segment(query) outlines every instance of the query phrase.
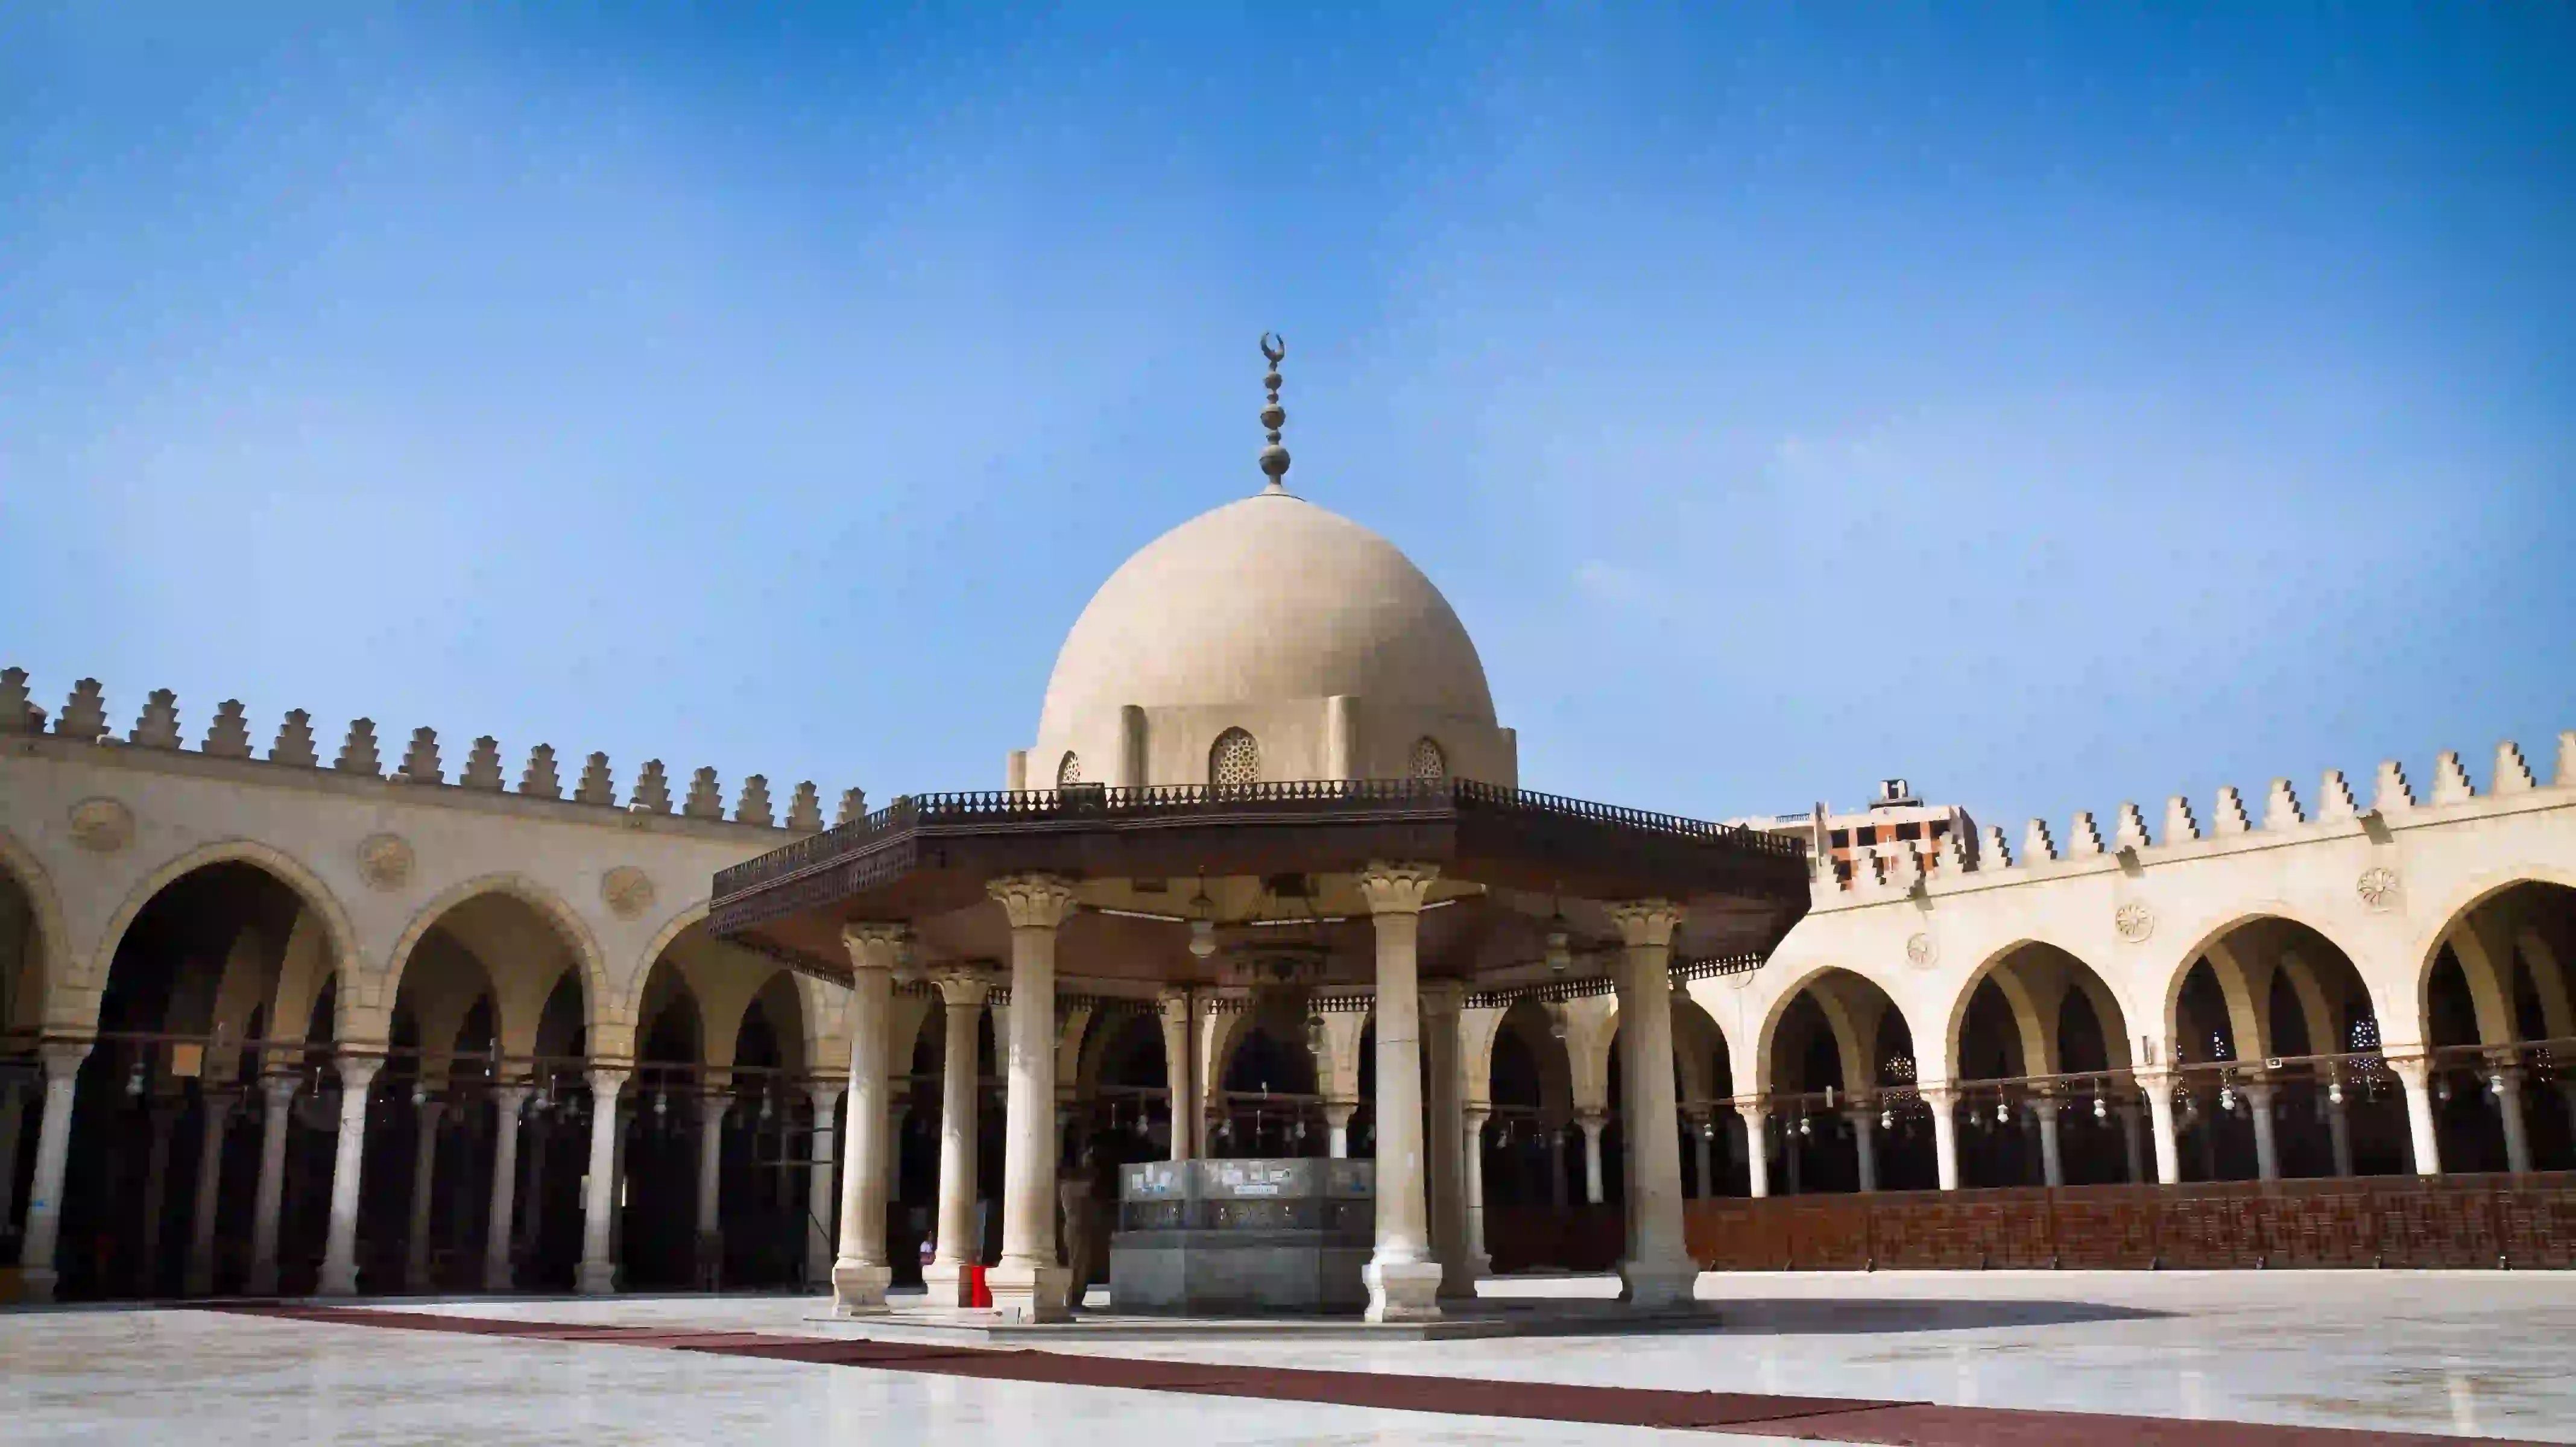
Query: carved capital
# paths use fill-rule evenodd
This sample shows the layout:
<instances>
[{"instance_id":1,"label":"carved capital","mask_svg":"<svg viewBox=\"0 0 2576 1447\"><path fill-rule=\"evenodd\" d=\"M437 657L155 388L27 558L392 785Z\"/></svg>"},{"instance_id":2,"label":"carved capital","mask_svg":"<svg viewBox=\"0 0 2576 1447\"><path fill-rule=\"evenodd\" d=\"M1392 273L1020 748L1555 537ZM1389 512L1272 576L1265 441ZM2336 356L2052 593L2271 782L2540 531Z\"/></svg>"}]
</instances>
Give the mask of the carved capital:
<instances>
[{"instance_id":1,"label":"carved capital","mask_svg":"<svg viewBox=\"0 0 2576 1447\"><path fill-rule=\"evenodd\" d=\"M1630 947L1669 947L1673 931L1685 916L1682 907L1668 899L1650 898L1617 902L1607 905L1604 911L1620 933L1624 944Z\"/></svg>"},{"instance_id":2,"label":"carved capital","mask_svg":"<svg viewBox=\"0 0 2576 1447\"><path fill-rule=\"evenodd\" d=\"M987 886L989 894L1003 906L1012 928L1056 929L1072 916L1078 907L1070 881L1058 876L1046 874L1024 874L991 880Z\"/></svg>"},{"instance_id":3,"label":"carved capital","mask_svg":"<svg viewBox=\"0 0 2576 1447\"><path fill-rule=\"evenodd\" d=\"M68 1089L92 1049L91 1043L86 1041L45 1043L38 1048L48 1085L61 1084Z\"/></svg>"},{"instance_id":4,"label":"carved capital","mask_svg":"<svg viewBox=\"0 0 2576 1447\"><path fill-rule=\"evenodd\" d=\"M2434 1063L2430 1055L2394 1055L2385 1057L2385 1063L2409 1091L2422 1091L2428 1088Z\"/></svg>"},{"instance_id":5,"label":"carved capital","mask_svg":"<svg viewBox=\"0 0 2576 1447\"><path fill-rule=\"evenodd\" d=\"M945 1005L952 1008L971 1008L983 1006L989 997L994 981L991 972L967 966L954 966L941 969L931 976Z\"/></svg>"},{"instance_id":6,"label":"carved capital","mask_svg":"<svg viewBox=\"0 0 2576 1447\"><path fill-rule=\"evenodd\" d=\"M1421 1013L1426 1016L1456 1016L1463 1007L1466 991L1462 982L1450 979L1421 981L1418 988Z\"/></svg>"},{"instance_id":7,"label":"carved capital","mask_svg":"<svg viewBox=\"0 0 2576 1447\"><path fill-rule=\"evenodd\" d=\"M586 1072L595 1105L613 1101L622 1090L633 1073L628 1069L609 1067L593 1067Z\"/></svg>"},{"instance_id":8,"label":"carved capital","mask_svg":"<svg viewBox=\"0 0 2576 1447\"><path fill-rule=\"evenodd\" d=\"M902 925L889 923L865 922L844 925L842 941L854 970L892 972L900 962L906 931Z\"/></svg>"},{"instance_id":9,"label":"carved capital","mask_svg":"<svg viewBox=\"0 0 2576 1447\"><path fill-rule=\"evenodd\" d=\"M343 1056L336 1063L344 1091L349 1094L364 1094L386 1062L378 1057Z\"/></svg>"},{"instance_id":10,"label":"carved capital","mask_svg":"<svg viewBox=\"0 0 2576 1447\"><path fill-rule=\"evenodd\" d=\"M1419 914L1429 889L1438 877L1437 865L1419 862L1369 861L1359 874L1357 882L1372 914Z\"/></svg>"}]
</instances>

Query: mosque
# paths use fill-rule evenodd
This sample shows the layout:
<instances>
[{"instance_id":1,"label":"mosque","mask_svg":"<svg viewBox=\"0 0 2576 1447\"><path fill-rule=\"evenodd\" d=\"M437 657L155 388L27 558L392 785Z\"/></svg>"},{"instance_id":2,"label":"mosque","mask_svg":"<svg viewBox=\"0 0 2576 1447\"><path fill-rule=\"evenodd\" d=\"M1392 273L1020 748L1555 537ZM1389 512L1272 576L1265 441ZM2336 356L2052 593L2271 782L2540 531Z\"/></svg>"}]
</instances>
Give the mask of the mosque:
<instances>
[{"instance_id":1,"label":"mosque","mask_svg":"<svg viewBox=\"0 0 2576 1447\"><path fill-rule=\"evenodd\" d=\"M2470 763L2445 751L2420 785L2398 765L2116 811L2022 833L1954 826L1829 848L1824 816L1715 824L1526 790L1471 635L1435 585L1388 540L1289 491L1274 344L1259 489L1166 532L1111 574L1076 622L1001 790L866 798L796 784L781 811L764 776L672 775L534 745L511 781L498 739L474 739L455 774L431 729L393 744L356 719L326 759L308 714L287 713L264 751L229 700L188 747L178 699L156 691L121 737L96 679L47 714L22 670L0 672L0 1236L19 1299L828 1287L841 1311L870 1313L917 1280L936 1306L1060 1320L1100 1275L1062 1181L1083 1161L1372 1161L1358 1241L1370 1320L1434 1321L1491 1272L1612 1269L1641 1310L1686 1300L1701 1269L2014 1266L2576 1265L2576 1008L2576 731L2535 763L2510 742Z\"/></svg>"}]
</instances>

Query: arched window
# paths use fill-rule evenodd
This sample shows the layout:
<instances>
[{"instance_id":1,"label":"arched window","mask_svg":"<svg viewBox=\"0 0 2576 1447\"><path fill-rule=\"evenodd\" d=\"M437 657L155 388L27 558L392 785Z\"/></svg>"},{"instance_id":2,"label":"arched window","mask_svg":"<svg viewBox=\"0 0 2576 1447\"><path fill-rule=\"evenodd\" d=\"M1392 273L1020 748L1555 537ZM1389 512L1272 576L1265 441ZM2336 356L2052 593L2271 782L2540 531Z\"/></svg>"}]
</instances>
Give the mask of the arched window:
<instances>
[{"instance_id":1,"label":"arched window","mask_svg":"<svg viewBox=\"0 0 2576 1447\"><path fill-rule=\"evenodd\" d=\"M1077 752L1068 750L1061 758L1056 777L1057 787L1084 783L1081 762Z\"/></svg>"},{"instance_id":2,"label":"arched window","mask_svg":"<svg viewBox=\"0 0 2576 1447\"><path fill-rule=\"evenodd\" d=\"M1408 768L1408 777L1417 780L1438 780L1447 777L1445 754L1437 742L1429 737L1419 738L1413 747Z\"/></svg>"},{"instance_id":3,"label":"arched window","mask_svg":"<svg viewBox=\"0 0 2576 1447\"><path fill-rule=\"evenodd\" d=\"M1211 748L1209 770L1210 788L1219 790L1249 787L1260 779L1258 744L1251 734L1240 728L1230 728L1220 735Z\"/></svg>"}]
</instances>

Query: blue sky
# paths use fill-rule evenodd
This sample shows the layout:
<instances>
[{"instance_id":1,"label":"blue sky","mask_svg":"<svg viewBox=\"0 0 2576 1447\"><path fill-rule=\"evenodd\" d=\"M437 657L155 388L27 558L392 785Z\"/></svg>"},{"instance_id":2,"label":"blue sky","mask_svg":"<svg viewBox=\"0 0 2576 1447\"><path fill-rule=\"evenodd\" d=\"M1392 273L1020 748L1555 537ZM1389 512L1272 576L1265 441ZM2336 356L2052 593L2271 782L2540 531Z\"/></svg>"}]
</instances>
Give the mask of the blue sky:
<instances>
[{"instance_id":1,"label":"blue sky","mask_svg":"<svg viewBox=\"0 0 2576 1447\"><path fill-rule=\"evenodd\" d=\"M1257 488L1259 331L1285 332L1297 490L1394 538L1440 583L1477 640L1531 787L1712 817L1858 802L1883 773L2005 825L2187 794L2346 770L2462 749L2483 788L2496 740L2518 738L2545 778L2556 731L2576 723L2576 17L2562 7L1541 7L1528 14L1246 6L780 10L333 5L12 8L0 21L0 662L29 667L49 709L80 675L101 677L121 731L153 687L176 688L192 743L221 698L243 698L263 749L285 708L312 709L329 754L346 719L439 728L452 772L475 734L613 755L622 788L643 759L870 793L998 784L1004 751L1027 743L1057 643L1101 578L1165 527Z\"/></svg>"}]
</instances>

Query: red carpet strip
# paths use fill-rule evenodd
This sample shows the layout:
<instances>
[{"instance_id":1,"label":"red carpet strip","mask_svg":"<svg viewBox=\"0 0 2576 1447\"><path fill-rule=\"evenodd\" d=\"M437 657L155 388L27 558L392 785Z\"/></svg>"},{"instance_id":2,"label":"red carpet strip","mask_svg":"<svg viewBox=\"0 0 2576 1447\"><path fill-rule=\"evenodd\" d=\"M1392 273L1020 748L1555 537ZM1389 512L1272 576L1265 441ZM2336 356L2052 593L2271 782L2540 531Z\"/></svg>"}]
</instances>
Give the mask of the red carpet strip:
<instances>
[{"instance_id":1,"label":"red carpet strip","mask_svg":"<svg viewBox=\"0 0 2576 1447\"><path fill-rule=\"evenodd\" d=\"M1012 1348L984 1348L636 1326L597 1326L349 1308L242 1305L202 1309L270 1319L573 1343L609 1344L976 1378L1507 1418L1709 1431L1746 1431L1805 1440L1844 1441L1902 1447L2243 1447L2456 1447L2461 1438L2442 1435L1854 1399L1617 1387L1121 1358Z\"/></svg>"}]
</instances>

